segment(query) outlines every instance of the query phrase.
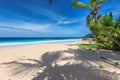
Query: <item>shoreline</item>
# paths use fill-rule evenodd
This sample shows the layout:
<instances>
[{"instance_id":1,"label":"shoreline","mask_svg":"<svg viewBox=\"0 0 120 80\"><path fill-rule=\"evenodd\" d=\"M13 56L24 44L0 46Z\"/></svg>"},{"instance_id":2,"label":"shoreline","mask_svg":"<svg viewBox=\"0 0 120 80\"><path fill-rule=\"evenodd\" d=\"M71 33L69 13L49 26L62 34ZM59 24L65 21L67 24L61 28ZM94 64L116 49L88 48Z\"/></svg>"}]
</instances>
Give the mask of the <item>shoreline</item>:
<instances>
[{"instance_id":1,"label":"shoreline","mask_svg":"<svg viewBox=\"0 0 120 80\"><path fill-rule=\"evenodd\" d=\"M27 46L36 45L40 45L53 44L77 44L78 42L78 41L67 41L65 42L56 42L44 43L34 43L22 44L10 45L8 45L0 46L0 48L11 47L16 47L19 46L17 47L22 46ZM79 41L79 43L80 42L82 41Z\"/></svg>"},{"instance_id":2,"label":"shoreline","mask_svg":"<svg viewBox=\"0 0 120 80\"><path fill-rule=\"evenodd\" d=\"M14 42L13 43L7 43L7 44L6 43L4 44L4 43L0 43L0 48L2 48L2 47L22 46L22 45L34 45L34 44L94 44L95 42L94 41L90 41L90 40L83 40L83 39L78 39L76 40L76 39L75 40L56 40L56 41L53 40L53 41L48 41L48 42L45 42L43 41L42 43L40 40L39 42L36 41L36 42L24 42L23 43L21 42L19 43L19 42L15 42L15 43ZM3 44L2 46L1 44ZM6 45L5 44L6 44Z\"/></svg>"},{"instance_id":3,"label":"shoreline","mask_svg":"<svg viewBox=\"0 0 120 80\"><path fill-rule=\"evenodd\" d=\"M53 40L49 41L38 41L24 42L10 42L0 43L0 47L6 47L15 46L26 45L39 44L52 44L65 43L70 43L79 42L77 41L81 42L82 40L83 39L80 39L76 40L55 40L51 41Z\"/></svg>"}]
</instances>

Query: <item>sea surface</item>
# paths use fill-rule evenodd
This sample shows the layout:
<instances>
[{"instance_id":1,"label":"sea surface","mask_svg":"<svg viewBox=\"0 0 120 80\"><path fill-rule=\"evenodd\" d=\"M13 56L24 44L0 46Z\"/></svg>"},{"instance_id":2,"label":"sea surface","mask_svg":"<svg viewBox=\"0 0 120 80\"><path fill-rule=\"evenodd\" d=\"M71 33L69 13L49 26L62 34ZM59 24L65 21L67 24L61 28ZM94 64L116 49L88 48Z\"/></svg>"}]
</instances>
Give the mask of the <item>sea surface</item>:
<instances>
[{"instance_id":1,"label":"sea surface","mask_svg":"<svg viewBox=\"0 0 120 80\"><path fill-rule=\"evenodd\" d=\"M82 40L82 38L78 37L43 37L45 38L41 37L43 38L0 38L0 46L10 46L17 45L30 44L43 43L57 43L60 42L58 43L63 42L68 42L73 41Z\"/></svg>"}]
</instances>

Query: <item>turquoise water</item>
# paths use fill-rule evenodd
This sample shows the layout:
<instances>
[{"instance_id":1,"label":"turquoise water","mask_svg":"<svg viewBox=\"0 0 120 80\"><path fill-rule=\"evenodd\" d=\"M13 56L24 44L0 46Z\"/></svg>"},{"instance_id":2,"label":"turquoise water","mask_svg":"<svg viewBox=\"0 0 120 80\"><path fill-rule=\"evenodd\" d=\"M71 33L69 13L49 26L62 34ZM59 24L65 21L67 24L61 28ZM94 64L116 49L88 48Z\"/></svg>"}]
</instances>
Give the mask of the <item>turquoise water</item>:
<instances>
[{"instance_id":1,"label":"turquoise water","mask_svg":"<svg viewBox=\"0 0 120 80\"><path fill-rule=\"evenodd\" d=\"M74 41L81 40L81 38L66 38L62 37L56 38L58 37L51 38L47 37L45 38L0 38L0 46L7 46L16 45L29 44L42 43L52 43L63 42Z\"/></svg>"}]
</instances>

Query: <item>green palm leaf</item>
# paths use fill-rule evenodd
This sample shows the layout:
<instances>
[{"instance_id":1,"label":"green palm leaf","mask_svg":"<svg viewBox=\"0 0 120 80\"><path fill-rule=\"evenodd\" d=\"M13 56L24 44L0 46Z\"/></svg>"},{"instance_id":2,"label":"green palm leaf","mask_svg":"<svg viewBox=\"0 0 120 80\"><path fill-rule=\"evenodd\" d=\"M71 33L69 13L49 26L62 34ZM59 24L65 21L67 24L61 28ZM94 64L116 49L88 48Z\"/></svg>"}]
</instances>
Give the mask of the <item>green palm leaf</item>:
<instances>
[{"instance_id":1,"label":"green palm leaf","mask_svg":"<svg viewBox=\"0 0 120 80\"><path fill-rule=\"evenodd\" d=\"M92 19L90 15L88 15L86 21L87 26L90 27L92 26Z\"/></svg>"},{"instance_id":2,"label":"green palm leaf","mask_svg":"<svg viewBox=\"0 0 120 80\"><path fill-rule=\"evenodd\" d=\"M78 8L87 9L88 7L85 3L81 2L79 2L76 0L74 0L74 1L71 7L74 8Z\"/></svg>"}]
</instances>

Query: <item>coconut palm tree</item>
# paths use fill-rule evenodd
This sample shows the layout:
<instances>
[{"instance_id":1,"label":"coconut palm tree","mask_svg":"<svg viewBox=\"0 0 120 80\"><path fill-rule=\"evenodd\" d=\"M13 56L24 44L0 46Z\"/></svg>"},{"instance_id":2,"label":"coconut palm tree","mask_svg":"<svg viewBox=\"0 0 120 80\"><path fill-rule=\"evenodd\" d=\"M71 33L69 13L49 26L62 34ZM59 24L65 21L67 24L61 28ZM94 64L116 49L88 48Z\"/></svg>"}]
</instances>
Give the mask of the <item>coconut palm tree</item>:
<instances>
[{"instance_id":1,"label":"coconut palm tree","mask_svg":"<svg viewBox=\"0 0 120 80\"><path fill-rule=\"evenodd\" d=\"M89 9L90 10L90 14L87 16L91 16L94 21L95 21L99 28L100 29L102 30L106 37L107 36L110 40L114 41L120 48L120 41L116 40L114 36L111 34L102 26L100 21L99 20L99 16L100 16L98 12L104 2L106 2L106 0L88 0L89 2L90 3L86 4L77 0L73 0L72 6L70 7L75 8ZM53 1L54 0L49 0L50 5Z\"/></svg>"},{"instance_id":2,"label":"coconut palm tree","mask_svg":"<svg viewBox=\"0 0 120 80\"><path fill-rule=\"evenodd\" d=\"M120 34L120 16L119 16L116 21L115 24L115 29L117 29L119 34Z\"/></svg>"},{"instance_id":3,"label":"coconut palm tree","mask_svg":"<svg viewBox=\"0 0 120 80\"><path fill-rule=\"evenodd\" d=\"M120 16L116 19L114 28L116 35L115 35L117 38L119 42L120 40Z\"/></svg>"}]
</instances>

